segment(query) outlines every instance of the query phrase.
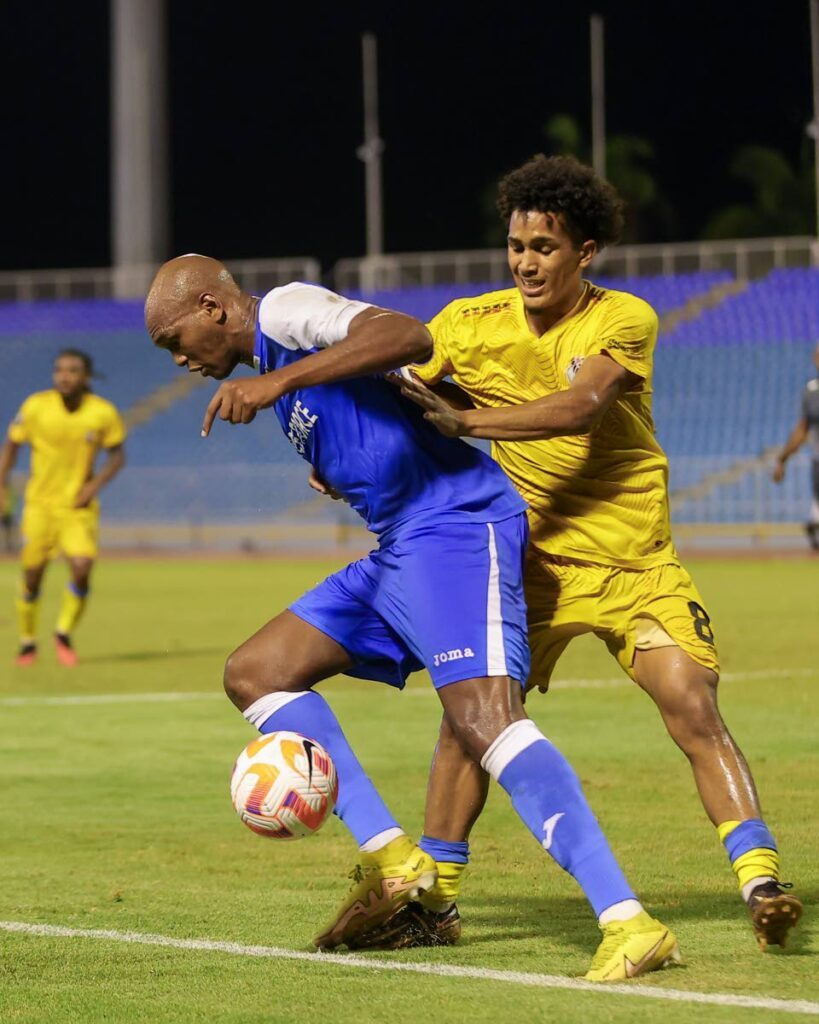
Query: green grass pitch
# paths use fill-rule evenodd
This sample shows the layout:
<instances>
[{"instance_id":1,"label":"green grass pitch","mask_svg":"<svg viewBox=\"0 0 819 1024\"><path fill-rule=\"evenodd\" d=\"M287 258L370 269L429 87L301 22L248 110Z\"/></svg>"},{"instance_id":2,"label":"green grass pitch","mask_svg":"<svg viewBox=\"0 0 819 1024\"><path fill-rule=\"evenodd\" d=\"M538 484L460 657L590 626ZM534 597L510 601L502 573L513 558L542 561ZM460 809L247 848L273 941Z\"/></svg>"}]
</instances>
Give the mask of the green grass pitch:
<instances>
[{"instance_id":1,"label":"green grass pitch","mask_svg":"<svg viewBox=\"0 0 819 1024\"><path fill-rule=\"evenodd\" d=\"M268 559L101 561L87 620L76 635L83 664L76 670L59 670L47 642L34 669L13 669L15 563L0 562L0 920L214 940L303 950L344 892L355 846L334 818L315 839L277 845L245 830L230 807L227 784L233 760L253 732L220 694L223 659L232 648L336 564ZM531 697L530 713L574 763L612 843L647 906L678 932L686 966L639 982L648 987L819 1002L819 938L815 908L819 886L819 563L708 561L690 564L715 624L726 677L720 692L725 716L755 771L766 816L779 838L785 877L796 882L807 910L788 952L758 953L721 847L697 800L687 762L666 737L652 704L627 681L593 637L575 643L561 664L553 693ZM121 943L99 938L39 936L0 931L0 1019L5 1023L72 1022L453 1021L772 1021L801 1019L780 1011L623 997L615 993L533 988L507 981L374 971L333 964ZM580 893L525 833L500 791L494 791L472 838L473 862L461 899L465 937L457 948L376 955L402 962L575 976L584 972L598 939L594 920ZM420 832L426 775L439 715L427 677L418 675L405 692L340 678L322 686L363 761L408 831ZM64 568L55 565L46 586L42 623L45 640L54 615ZM48 703L66 695L122 695L120 702ZM161 693L193 695L188 699L131 699Z\"/></svg>"}]
</instances>

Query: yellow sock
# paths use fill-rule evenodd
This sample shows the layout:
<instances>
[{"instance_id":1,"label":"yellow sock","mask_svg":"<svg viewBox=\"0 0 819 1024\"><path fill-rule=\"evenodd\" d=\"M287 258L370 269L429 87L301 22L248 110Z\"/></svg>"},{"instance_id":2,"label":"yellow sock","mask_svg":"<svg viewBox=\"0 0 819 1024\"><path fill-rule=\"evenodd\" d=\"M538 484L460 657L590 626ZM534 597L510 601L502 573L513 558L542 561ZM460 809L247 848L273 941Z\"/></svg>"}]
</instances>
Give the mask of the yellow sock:
<instances>
[{"instance_id":1,"label":"yellow sock","mask_svg":"<svg viewBox=\"0 0 819 1024\"><path fill-rule=\"evenodd\" d=\"M458 899L461 879L467 865L462 863L444 862L437 862L438 876L436 883L428 891L423 893L420 898L423 905L428 909L439 913L447 910Z\"/></svg>"},{"instance_id":2,"label":"yellow sock","mask_svg":"<svg viewBox=\"0 0 819 1024\"><path fill-rule=\"evenodd\" d=\"M717 830L720 841L724 844L726 839L734 829L742 823L738 820L729 820L717 826Z\"/></svg>"},{"instance_id":3,"label":"yellow sock","mask_svg":"<svg viewBox=\"0 0 819 1024\"><path fill-rule=\"evenodd\" d=\"M745 886L757 878L771 878L778 881L780 869L778 851L762 848L758 848L749 851L736 859L732 865L740 890L744 890Z\"/></svg>"},{"instance_id":4,"label":"yellow sock","mask_svg":"<svg viewBox=\"0 0 819 1024\"><path fill-rule=\"evenodd\" d=\"M78 591L73 584L69 584L64 591L56 627L57 632L64 635L70 635L76 626L84 610L86 604L88 591Z\"/></svg>"},{"instance_id":5,"label":"yellow sock","mask_svg":"<svg viewBox=\"0 0 819 1024\"><path fill-rule=\"evenodd\" d=\"M731 861L731 865L737 879L739 888L746 897L746 887L756 879L765 878L779 879L779 856L776 849L764 847L755 847L737 856ZM736 820L732 820L720 824L717 829L720 840L724 843L742 822Z\"/></svg>"},{"instance_id":6,"label":"yellow sock","mask_svg":"<svg viewBox=\"0 0 819 1024\"><path fill-rule=\"evenodd\" d=\"M39 611L39 595L29 595L24 588L21 588L16 604L19 637L21 645L36 643L37 630Z\"/></svg>"}]
</instances>

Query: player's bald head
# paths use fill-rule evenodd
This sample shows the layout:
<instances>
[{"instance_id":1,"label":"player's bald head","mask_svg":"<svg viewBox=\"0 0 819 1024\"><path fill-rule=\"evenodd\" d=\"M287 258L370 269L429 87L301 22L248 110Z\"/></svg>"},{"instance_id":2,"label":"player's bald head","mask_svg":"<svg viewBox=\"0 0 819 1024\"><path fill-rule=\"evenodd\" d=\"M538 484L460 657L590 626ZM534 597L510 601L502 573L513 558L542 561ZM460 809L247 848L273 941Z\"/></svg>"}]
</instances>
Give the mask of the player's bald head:
<instances>
[{"instance_id":1,"label":"player's bald head","mask_svg":"<svg viewBox=\"0 0 819 1024\"><path fill-rule=\"evenodd\" d=\"M152 337L166 333L182 318L195 312L203 295L211 294L225 304L240 297L241 291L225 265L218 260L198 254L187 254L170 260L161 266L152 283L145 302L145 324Z\"/></svg>"}]
</instances>

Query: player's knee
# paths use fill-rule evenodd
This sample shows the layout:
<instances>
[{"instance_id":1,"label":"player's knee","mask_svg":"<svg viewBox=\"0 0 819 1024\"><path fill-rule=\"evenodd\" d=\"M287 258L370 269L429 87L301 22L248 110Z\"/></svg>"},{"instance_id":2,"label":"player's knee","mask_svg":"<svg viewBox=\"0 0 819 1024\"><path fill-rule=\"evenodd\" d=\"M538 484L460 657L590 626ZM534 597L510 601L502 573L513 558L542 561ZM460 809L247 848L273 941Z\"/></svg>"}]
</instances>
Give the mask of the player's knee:
<instances>
[{"instance_id":1,"label":"player's knee","mask_svg":"<svg viewBox=\"0 0 819 1024\"><path fill-rule=\"evenodd\" d=\"M453 728L451 739L452 746L458 746L472 759L479 762L490 745L491 741L482 729L472 723L464 722Z\"/></svg>"},{"instance_id":2,"label":"player's knee","mask_svg":"<svg viewBox=\"0 0 819 1024\"><path fill-rule=\"evenodd\" d=\"M304 689L298 678L298 674L288 670L286 660L277 656L276 650L259 651L252 643L246 643L232 652L226 660L223 675L223 685L226 693L232 702L242 710L267 693Z\"/></svg>"},{"instance_id":3,"label":"player's knee","mask_svg":"<svg viewBox=\"0 0 819 1024\"><path fill-rule=\"evenodd\" d=\"M500 733L515 721L526 717L523 707L519 682L504 677L494 677L486 679L471 679L438 690L446 712L441 736L446 741L451 736L472 759L479 761Z\"/></svg>"},{"instance_id":4,"label":"player's knee","mask_svg":"<svg viewBox=\"0 0 819 1024\"><path fill-rule=\"evenodd\" d=\"M258 670L254 663L254 660L242 646L233 651L228 657L225 663L223 675L223 685L226 693L230 700L242 710L257 698L260 680Z\"/></svg>"},{"instance_id":5,"label":"player's knee","mask_svg":"<svg viewBox=\"0 0 819 1024\"><path fill-rule=\"evenodd\" d=\"M443 715L439 732L438 745L442 748L448 748L459 745L459 741L453 728L446 715Z\"/></svg>"},{"instance_id":6,"label":"player's knee","mask_svg":"<svg viewBox=\"0 0 819 1024\"><path fill-rule=\"evenodd\" d=\"M666 719L673 736L684 749L689 745L704 740L708 742L725 730L718 707L716 693L717 676L709 671L705 671L690 682L684 693L679 696Z\"/></svg>"},{"instance_id":7,"label":"player's knee","mask_svg":"<svg viewBox=\"0 0 819 1024\"><path fill-rule=\"evenodd\" d=\"M39 595L45 568L43 565L36 568L26 570L23 577L23 583L25 590L29 597L35 598Z\"/></svg>"},{"instance_id":8,"label":"player's knee","mask_svg":"<svg viewBox=\"0 0 819 1024\"><path fill-rule=\"evenodd\" d=\"M90 577L93 566L93 560L86 558L79 558L71 560L71 576L73 584L79 589L83 590L87 590L89 586Z\"/></svg>"}]
</instances>

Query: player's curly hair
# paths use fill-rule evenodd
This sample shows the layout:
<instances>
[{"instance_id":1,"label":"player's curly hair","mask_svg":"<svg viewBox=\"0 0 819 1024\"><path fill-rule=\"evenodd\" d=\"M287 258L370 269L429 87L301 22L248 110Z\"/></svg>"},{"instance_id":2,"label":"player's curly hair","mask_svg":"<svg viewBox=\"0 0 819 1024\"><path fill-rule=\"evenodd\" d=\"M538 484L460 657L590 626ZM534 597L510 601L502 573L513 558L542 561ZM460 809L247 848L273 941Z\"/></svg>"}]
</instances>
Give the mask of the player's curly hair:
<instances>
[{"instance_id":1,"label":"player's curly hair","mask_svg":"<svg viewBox=\"0 0 819 1024\"><path fill-rule=\"evenodd\" d=\"M514 210L534 210L545 213L562 214L570 236L577 246L589 239L594 240L601 249L618 241L623 227L623 204L614 187L598 176L593 169L571 156L547 156L538 154L520 167L504 176L499 182L497 206L502 217L507 223Z\"/></svg>"}]
</instances>

